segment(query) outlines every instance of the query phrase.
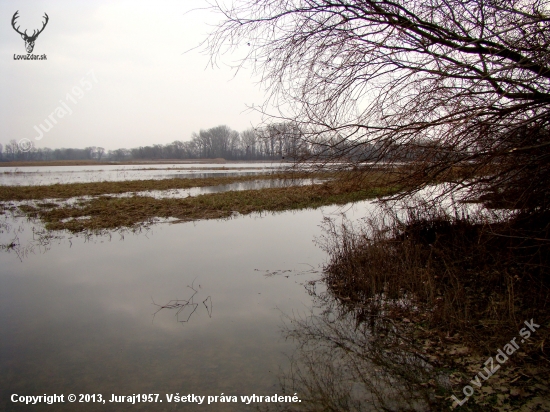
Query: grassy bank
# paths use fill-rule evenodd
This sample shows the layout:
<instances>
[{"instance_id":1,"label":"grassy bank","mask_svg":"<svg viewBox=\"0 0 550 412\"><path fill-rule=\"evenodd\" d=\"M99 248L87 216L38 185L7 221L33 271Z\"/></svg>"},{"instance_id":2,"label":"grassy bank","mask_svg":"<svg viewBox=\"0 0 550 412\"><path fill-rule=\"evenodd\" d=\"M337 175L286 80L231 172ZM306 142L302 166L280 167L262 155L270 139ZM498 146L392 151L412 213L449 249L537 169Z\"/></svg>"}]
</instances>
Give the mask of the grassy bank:
<instances>
[{"instance_id":1,"label":"grassy bank","mask_svg":"<svg viewBox=\"0 0 550 412\"><path fill-rule=\"evenodd\" d=\"M365 357L392 375L407 367L402 361L415 357L422 359L417 373L402 375L418 391L428 389L442 396L429 400L447 408L453 403L447 396L454 393L460 401L465 397L461 390L481 371L484 375L489 357L495 357L514 337L519 346L487 381L481 379L480 388L474 385L475 393L460 410L548 410L550 394L550 362L547 355L550 350L550 268L549 215L518 214L506 221L492 222L481 217L456 219L440 211L413 209L406 219L383 225L375 221L360 230L349 227L329 229L331 240L326 246L331 258L326 270L326 282L332 295L337 298L345 312L354 314L355 322L369 325L369 336L386 350L371 350ZM518 332L532 319L539 327L526 338ZM408 352L401 359L390 359L389 353ZM437 383L435 370L443 371L441 381ZM427 363L435 368L428 373Z\"/></svg>"}]
</instances>

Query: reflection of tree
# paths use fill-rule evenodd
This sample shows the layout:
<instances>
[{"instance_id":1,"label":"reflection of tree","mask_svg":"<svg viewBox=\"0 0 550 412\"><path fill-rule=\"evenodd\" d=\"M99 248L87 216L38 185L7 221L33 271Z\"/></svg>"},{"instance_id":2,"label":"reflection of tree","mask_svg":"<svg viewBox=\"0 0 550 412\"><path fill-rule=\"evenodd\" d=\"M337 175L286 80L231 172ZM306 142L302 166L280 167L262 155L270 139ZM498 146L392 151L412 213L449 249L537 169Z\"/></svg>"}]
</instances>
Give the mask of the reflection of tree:
<instances>
[{"instance_id":1,"label":"reflection of tree","mask_svg":"<svg viewBox=\"0 0 550 412\"><path fill-rule=\"evenodd\" d=\"M175 309L176 311L175 315L179 323L186 323L196 311L200 304L194 301L195 296L198 294L198 290L194 286L194 280L191 286L186 286L193 292L189 299L179 299L171 300L167 303L163 305L156 304L153 300L153 304L159 308L153 315L153 317L163 309ZM201 302L206 309L208 316L211 317L213 308L211 296L209 296Z\"/></svg>"},{"instance_id":2,"label":"reflection of tree","mask_svg":"<svg viewBox=\"0 0 550 412\"><path fill-rule=\"evenodd\" d=\"M310 289L316 303L316 310L307 317L290 317L283 330L284 336L297 342L298 348L291 358L291 366L281 379L283 389L289 393L297 392L303 402L285 407L285 410L324 411L342 411L389 410L393 411L438 410L449 407L449 402L437 394L443 394L447 374L439 375L436 366L423 352L421 344L412 339L412 328L409 323L390 320L380 315L369 315L369 321L365 321L366 315L359 309L348 309L328 293L318 293ZM401 304L386 300L381 297L382 307Z\"/></svg>"}]
</instances>

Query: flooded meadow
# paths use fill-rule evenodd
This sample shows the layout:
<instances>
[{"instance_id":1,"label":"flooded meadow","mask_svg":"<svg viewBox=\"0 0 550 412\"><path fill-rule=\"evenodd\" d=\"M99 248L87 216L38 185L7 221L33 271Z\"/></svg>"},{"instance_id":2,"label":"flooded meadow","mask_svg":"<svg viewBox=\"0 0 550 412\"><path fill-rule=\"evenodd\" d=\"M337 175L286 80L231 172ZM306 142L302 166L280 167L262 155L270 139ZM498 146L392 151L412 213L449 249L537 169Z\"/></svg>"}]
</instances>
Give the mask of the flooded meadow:
<instances>
[{"instance_id":1,"label":"flooded meadow","mask_svg":"<svg viewBox=\"0 0 550 412\"><path fill-rule=\"evenodd\" d=\"M82 183L104 181L110 181L115 182L119 181L176 178L199 178L217 176L231 176L264 173L282 168L285 164L277 163L231 163L226 165L215 163L198 163L188 164L182 163L166 164L105 165L69 166L42 166L20 167L0 167L0 186L39 185L48 185L58 183Z\"/></svg>"},{"instance_id":2,"label":"flooded meadow","mask_svg":"<svg viewBox=\"0 0 550 412\"><path fill-rule=\"evenodd\" d=\"M130 410L309 411L415 411L438 410L454 403L451 396L467 382L469 371L485 359L452 336L422 326L441 310L422 299L423 288L433 288L413 273L409 279L400 275L421 266L418 253L430 230L415 240L409 237L410 249L399 250L397 239L415 226L399 226L428 199L440 199L442 231L450 215L458 225L466 216L488 226L510 218L510 211L483 208L481 204L458 201L460 194L446 199L444 185L427 187L413 200L378 202L372 198L392 192L386 188L357 189L327 175L287 179L280 173L243 176L241 167L222 172L227 175L172 178L172 170L160 168L159 179L109 181L114 171L95 171L89 183L71 181L65 171L51 168L49 176L65 176L66 183L35 185L45 174L41 171L25 171L35 186L0 186L0 390L0 411L26 411L25 396L55 395L85 395L77 410ZM501 371L463 410L479 411L498 400L505 406L517 401L505 385L516 378L520 365ZM545 398L533 397L523 403L536 410L547 406ZM54 410L75 410L75 406L65 398ZM34 404L32 410L52 410L46 402ZM407 292L415 280L421 283L415 294ZM524 384L526 394L542 389ZM387 230L392 221L402 229ZM89 171L73 169L74 177Z\"/></svg>"},{"instance_id":3,"label":"flooded meadow","mask_svg":"<svg viewBox=\"0 0 550 412\"><path fill-rule=\"evenodd\" d=\"M108 230L93 234L46 230L39 219L28 218L13 202L0 216L0 303L0 370L3 410L27 410L27 405L10 401L11 395L70 394L102 394L107 403L81 403L78 410L119 410L121 406L108 402L112 395L159 394L164 403L155 405L154 410L192 410L206 405L167 402L165 395L239 396L239 403L218 403L209 406L215 410L252 410L264 404L240 402L240 396L296 394L284 390L281 381L299 344L283 332L297 318L304 318L323 311L315 302L315 295L325 289L320 281L326 254L319 245L323 220L329 218L340 219L343 212L361 217L370 206L368 201L352 206L328 206L311 210L235 215L227 219L175 223L170 219L158 219L139 228ZM281 183L262 181L202 189L178 194L187 196L218 191L271 187ZM151 410L151 404L141 403L132 406L132 410ZM75 410L73 405L66 403L54 405L56 410ZM34 410L51 409L47 404L36 404ZM293 407L289 403L278 407Z\"/></svg>"}]
</instances>

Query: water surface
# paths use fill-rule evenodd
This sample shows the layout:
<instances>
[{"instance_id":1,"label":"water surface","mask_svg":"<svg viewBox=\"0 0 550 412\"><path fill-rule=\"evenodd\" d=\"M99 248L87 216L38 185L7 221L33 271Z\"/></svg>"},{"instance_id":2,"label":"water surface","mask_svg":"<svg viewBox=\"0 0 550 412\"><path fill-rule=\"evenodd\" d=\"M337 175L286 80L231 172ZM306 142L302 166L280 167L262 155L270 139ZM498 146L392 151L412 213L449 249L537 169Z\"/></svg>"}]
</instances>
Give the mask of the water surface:
<instances>
[{"instance_id":1,"label":"water surface","mask_svg":"<svg viewBox=\"0 0 550 412\"><path fill-rule=\"evenodd\" d=\"M183 178L193 178L235 176L270 172L281 168L287 165L280 163L247 163L205 164L163 164L113 165L49 166L7 167L0 168L0 185L46 185L58 183L82 183L107 181L146 180L150 179Z\"/></svg>"},{"instance_id":2,"label":"water surface","mask_svg":"<svg viewBox=\"0 0 550 412\"><path fill-rule=\"evenodd\" d=\"M8 401L12 393L25 395L99 393L110 398L111 394L160 393L163 398L167 394L227 395L280 394L278 377L287 364L287 355L295 350L295 344L280 335L283 315L312 311L312 298L303 286L320 277L318 270L326 258L324 252L314 243L315 237L321 235L319 225L325 215L343 211L335 206L316 210L240 217L222 221L199 221L194 223L156 224L140 233L111 233L100 237L52 233L49 243L40 238L41 224L8 215L2 216L0 242L5 250L0 252L0 403L6 410L28 410L30 407ZM195 312L187 308L176 318L176 309L164 309L152 316L159 309L153 303L162 305L179 298L197 304ZM193 410L192 404L155 404L154 410ZM75 410L71 405L33 405L33 410ZM109 405L79 404L79 410L120 410ZM211 410L247 410L244 404L217 404ZM131 410L151 410L150 404L132 405ZM367 203L355 207L362 213Z\"/></svg>"}]
</instances>

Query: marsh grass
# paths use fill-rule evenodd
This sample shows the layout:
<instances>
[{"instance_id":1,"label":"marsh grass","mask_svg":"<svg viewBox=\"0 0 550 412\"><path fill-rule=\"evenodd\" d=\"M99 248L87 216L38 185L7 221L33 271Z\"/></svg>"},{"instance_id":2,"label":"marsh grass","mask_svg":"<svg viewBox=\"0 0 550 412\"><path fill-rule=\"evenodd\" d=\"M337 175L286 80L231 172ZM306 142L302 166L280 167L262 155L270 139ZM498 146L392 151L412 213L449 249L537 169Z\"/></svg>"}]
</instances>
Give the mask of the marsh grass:
<instances>
[{"instance_id":1,"label":"marsh grass","mask_svg":"<svg viewBox=\"0 0 550 412\"><path fill-rule=\"evenodd\" d=\"M276 212L318 207L333 204L343 204L384 195L397 190L389 187L372 187L358 190L355 186L347 186L344 182L328 181L323 184L304 186L290 186L257 190L233 191L173 199L167 198L159 199L141 196L123 197L101 196L81 201L77 204L58 207L38 207L30 205L23 205L18 207L29 216L42 219L49 230L67 230L74 232L89 230L93 231L126 227L131 227L152 221L155 218L172 218L181 221L189 221L203 219L218 219L229 218L237 214L249 214L255 212Z\"/></svg>"},{"instance_id":2,"label":"marsh grass","mask_svg":"<svg viewBox=\"0 0 550 412\"><path fill-rule=\"evenodd\" d=\"M330 256L325 279L329 290L348 311L354 314L357 323L370 325L373 337L380 333L376 319L387 319L399 328L404 338L421 349L437 366L447 369L459 400L462 389L482 367L484 362L513 338L518 337L524 321L534 320L540 327L490 380L483 384L488 392L476 392L465 411L482 404L486 411L506 404L514 408L537 399L535 395L549 397L550 362L548 358L550 331L550 214L530 214L517 212L506 219L492 220L482 215L458 217L435 208L410 208L405 218L386 220L372 219L363 227L355 228L348 224L338 227L329 221L325 246ZM387 302L400 302L392 306Z\"/></svg>"},{"instance_id":3,"label":"marsh grass","mask_svg":"<svg viewBox=\"0 0 550 412\"><path fill-rule=\"evenodd\" d=\"M177 178L150 180L110 181L87 183L75 183L28 186L0 186L0 201L21 200L56 199L64 199L82 196L96 196L108 194L116 194L154 190L185 189L196 187L203 187L258 180L285 179L290 184L297 179L305 178L306 174L292 173L271 173L264 174L241 176L228 176L201 178ZM330 178L334 176L317 174L318 175L306 175L310 178Z\"/></svg>"}]
</instances>

